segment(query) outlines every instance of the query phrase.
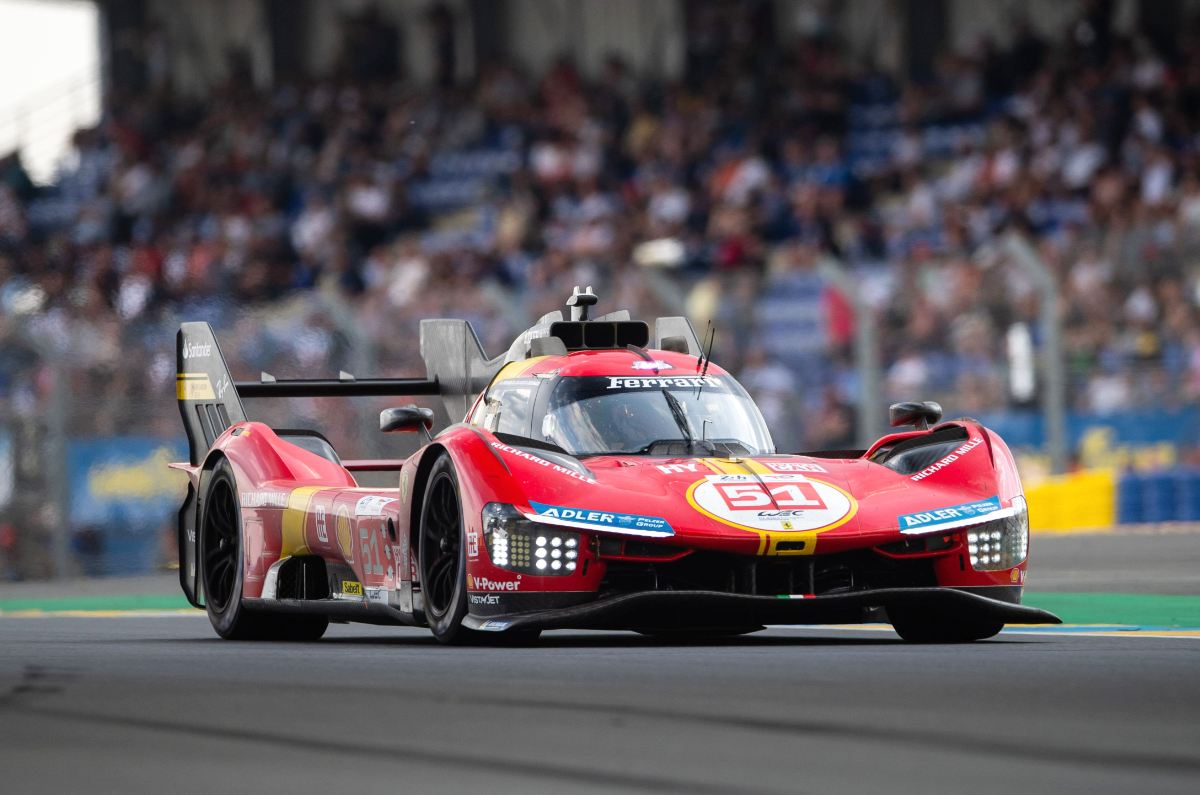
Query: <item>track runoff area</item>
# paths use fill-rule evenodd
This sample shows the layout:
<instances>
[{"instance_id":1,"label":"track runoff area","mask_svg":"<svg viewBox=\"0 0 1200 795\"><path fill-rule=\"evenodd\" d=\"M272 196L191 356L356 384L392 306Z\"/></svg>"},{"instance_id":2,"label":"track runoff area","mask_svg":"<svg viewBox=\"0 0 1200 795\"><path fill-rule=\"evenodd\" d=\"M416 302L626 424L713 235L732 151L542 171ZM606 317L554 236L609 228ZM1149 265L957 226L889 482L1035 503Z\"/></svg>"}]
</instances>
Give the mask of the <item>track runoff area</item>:
<instances>
[{"instance_id":1,"label":"track runoff area","mask_svg":"<svg viewBox=\"0 0 1200 795\"><path fill-rule=\"evenodd\" d=\"M384 787L400 791L518 793L651 792L707 793L932 792L1199 792L1200 774L1200 532L1139 531L1058 537L1035 535L1026 601L1053 610L1069 623L1063 627L1011 627L988 641L957 645L916 645L903 642L887 627L775 627L741 638L669 643L628 633L548 632L535 648L445 648L419 629L335 624L319 643L229 643L215 637L203 612L185 608L171 577L0 586L0 791L161 793L167 791L309 792Z\"/></svg>"},{"instance_id":2,"label":"track runoff area","mask_svg":"<svg viewBox=\"0 0 1200 795\"><path fill-rule=\"evenodd\" d=\"M1023 603L1054 612L1065 621L1060 625L1006 627L1003 634L1056 634L1200 638L1200 524L1135 525L1070 532L1035 532L1031 544L1031 563ZM163 576L59 583L0 584L0 618L74 617L85 618L204 616L188 604L172 575ZM892 632L886 623L804 627L809 632Z\"/></svg>"}]
</instances>

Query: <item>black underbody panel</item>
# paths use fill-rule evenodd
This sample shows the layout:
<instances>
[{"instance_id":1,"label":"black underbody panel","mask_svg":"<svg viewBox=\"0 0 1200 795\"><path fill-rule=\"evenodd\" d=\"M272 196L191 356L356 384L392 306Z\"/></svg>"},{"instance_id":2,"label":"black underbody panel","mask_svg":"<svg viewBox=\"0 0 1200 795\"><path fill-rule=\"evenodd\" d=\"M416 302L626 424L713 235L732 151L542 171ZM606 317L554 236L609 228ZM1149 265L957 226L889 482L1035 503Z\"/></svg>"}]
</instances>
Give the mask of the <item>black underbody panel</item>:
<instances>
[{"instance_id":1,"label":"black underbody panel","mask_svg":"<svg viewBox=\"0 0 1200 795\"><path fill-rule=\"evenodd\" d=\"M609 597L579 606L488 619L492 629L503 620L505 630L566 629L650 630L659 629L725 629L776 624L825 624L860 623L877 613L876 608L921 608L953 620L1029 624L1056 624L1061 622L1053 613L951 588L934 587L926 588L895 588L798 598L736 594L708 591L649 591ZM474 629L483 626L484 620L470 616L463 624Z\"/></svg>"}]
</instances>

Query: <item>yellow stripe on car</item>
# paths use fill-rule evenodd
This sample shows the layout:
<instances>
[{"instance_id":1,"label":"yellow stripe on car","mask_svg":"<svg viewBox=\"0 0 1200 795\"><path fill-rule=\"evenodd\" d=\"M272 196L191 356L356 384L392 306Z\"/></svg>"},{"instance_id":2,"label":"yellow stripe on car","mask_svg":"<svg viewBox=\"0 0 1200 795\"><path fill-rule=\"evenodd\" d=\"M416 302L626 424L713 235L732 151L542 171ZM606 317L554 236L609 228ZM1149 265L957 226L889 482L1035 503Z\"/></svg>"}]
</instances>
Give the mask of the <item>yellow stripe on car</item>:
<instances>
[{"instance_id":1,"label":"yellow stripe on car","mask_svg":"<svg viewBox=\"0 0 1200 795\"><path fill-rule=\"evenodd\" d=\"M216 396L207 373L178 373L177 378L177 400L215 400Z\"/></svg>"},{"instance_id":2,"label":"yellow stripe on car","mask_svg":"<svg viewBox=\"0 0 1200 795\"><path fill-rule=\"evenodd\" d=\"M281 558L294 555L310 554L305 535L306 519L313 495L323 489L319 487L301 487L295 489L290 493L287 506L284 510L282 520L282 529Z\"/></svg>"}]
</instances>

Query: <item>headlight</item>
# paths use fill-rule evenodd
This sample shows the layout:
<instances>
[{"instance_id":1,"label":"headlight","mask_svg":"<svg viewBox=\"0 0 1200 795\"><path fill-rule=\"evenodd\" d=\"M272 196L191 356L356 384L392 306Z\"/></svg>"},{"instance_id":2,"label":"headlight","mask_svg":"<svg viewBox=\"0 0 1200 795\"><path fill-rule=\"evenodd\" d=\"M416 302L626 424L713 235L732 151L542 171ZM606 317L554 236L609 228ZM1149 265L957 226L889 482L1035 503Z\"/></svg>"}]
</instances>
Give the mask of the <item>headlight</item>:
<instances>
[{"instance_id":1,"label":"headlight","mask_svg":"<svg viewBox=\"0 0 1200 795\"><path fill-rule=\"evenodd\" d=\"M492 502L486 505L482 514L485 543L493 566L507 570L544 576L562 576L570 574L577 568L576 550L580 548L580 534L571 532L552 526L529 521L512 505Z\"/></svg>"},{"instance_id":2,"label":"headlight","mask_svg":"<svg viewBox=\"0 0 1200 795\"><path fill-rule=\"evenodd\" d=\"M1015 497L1012 504L1016 510L1013 516L985 523L971 528L967 535L971 566L977 571L992 571L1008 569L1018 565L1026 559L1028 550L1029 530L1027 506L1023 497Z\"/></svg>"}]
</instances>

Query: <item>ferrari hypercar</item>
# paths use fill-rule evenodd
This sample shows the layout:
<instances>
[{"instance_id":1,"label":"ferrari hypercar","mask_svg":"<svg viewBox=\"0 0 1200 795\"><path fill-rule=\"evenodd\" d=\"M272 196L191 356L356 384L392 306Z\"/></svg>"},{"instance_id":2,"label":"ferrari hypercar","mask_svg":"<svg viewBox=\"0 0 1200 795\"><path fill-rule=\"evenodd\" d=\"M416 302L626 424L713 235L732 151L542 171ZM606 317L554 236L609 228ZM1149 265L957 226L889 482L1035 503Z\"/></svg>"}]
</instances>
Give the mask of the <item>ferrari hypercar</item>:
<instances>
[{"instance_id":1,"label":"ferrari hypercar","mask_svg":"<svg viewBox=\"0 0 1200 795\"><path fill-rule=\"evenodd\" d=\"M943 422L935 402L898 403L890 411L894 431L866 449L781 454L747 390L711 359L686 317L633 321L625 310L591 318L597 295L577 289L568 301L571 320L552 312L518 337L504 354L490 360L465 320L425 320L419 329L425 379L275 380L234 382L208 323L183 323L177 337L177 399L189 443L189 487L178 521L181 586L191 603L206 610L216 633L227 639L317 639L332 621L425 626L443 643L528 643L550 628L629 630L652 635L742 634L774 624L888 623L909 642L962 642L992 637L1007 623L1058 623L1051 613L1021 605L1029 545L1027 508L1013 457L1000 437L970 418ZM462 418L433 435L434 412L411 404L382 411L380 431L424 434L419 451L397 460L343 460L317 429L277 429L248 419L242 400L312 396L407 396L440 395L451 418ZM356 472L392 472L393 488L359 487Z\"/></svg>"}]
</instances>

